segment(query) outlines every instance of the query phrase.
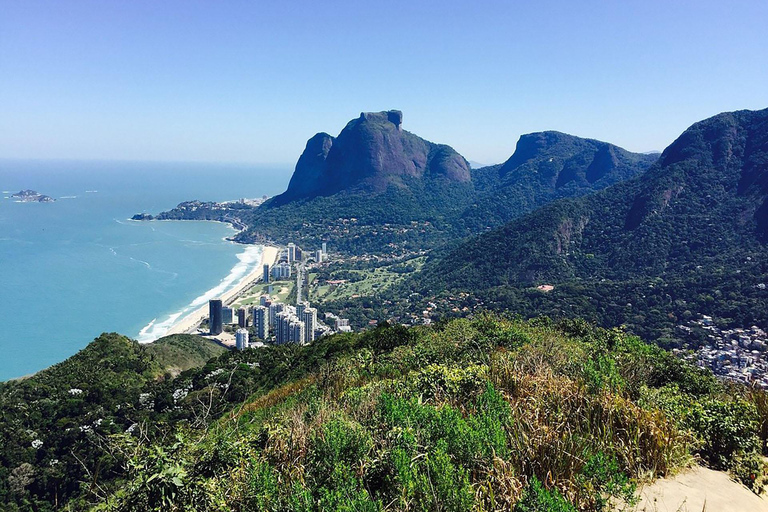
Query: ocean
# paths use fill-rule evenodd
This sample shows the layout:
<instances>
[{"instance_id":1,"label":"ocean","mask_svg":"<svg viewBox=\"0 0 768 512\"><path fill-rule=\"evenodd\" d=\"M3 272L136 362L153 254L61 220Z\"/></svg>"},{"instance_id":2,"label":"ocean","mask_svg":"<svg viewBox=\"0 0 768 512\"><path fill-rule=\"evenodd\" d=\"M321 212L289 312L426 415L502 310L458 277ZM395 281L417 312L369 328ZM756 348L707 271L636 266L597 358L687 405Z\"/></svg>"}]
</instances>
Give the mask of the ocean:
<instances>
[{"instance_id":1,"label":"ocean","mask_svg":"<svg viewBox=\"0 0 768 512\"><path fill-rule=\"evenodd\" d=\"M290 177L290 167L191 163L39 161L0 160L0 308L0 381L33 373L63 360L77 352L102 332L119 332L143 342L158 337L178 318L228 289L260 263L262 247L241 245L224 240L236 232L229 225L215 222L179 221L130 221L132 215L143 212L155 214L191 199L223 201L274 195L284 190ZM32 189L56 199L55 203L19 203L8 197L22 189Z\"/></svg>"}]
</instances>

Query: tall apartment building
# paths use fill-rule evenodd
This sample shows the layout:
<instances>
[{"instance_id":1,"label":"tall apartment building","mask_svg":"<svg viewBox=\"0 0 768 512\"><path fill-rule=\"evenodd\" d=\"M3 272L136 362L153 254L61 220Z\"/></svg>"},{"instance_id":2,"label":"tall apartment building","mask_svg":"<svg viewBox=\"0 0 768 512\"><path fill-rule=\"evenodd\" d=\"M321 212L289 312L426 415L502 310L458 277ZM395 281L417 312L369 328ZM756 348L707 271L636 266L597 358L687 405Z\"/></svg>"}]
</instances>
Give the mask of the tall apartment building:
<instances>
[{"instance_id":1,"label":"tall apartment building","mask_svg":"<svg viewBox=\"0 0 768 512\"><path fill-rule=\"evenodd\" d=\"M214 299L209 301L209 332L214 335L220 334L223 330L222 307L222 301L219 299Z\"/></svg>"},{"instance_id":2,"label":"tall apartment building","mask_svg":"<svg viewBox=\"0 0 768 512\"><path fill-rule=\"evenodd\" d=\"M256 337L263 340L267 340L269 336L270 324L269 308L260 305L253 308L253 325Z\"/></svg>"},{"instance_id":3,"label":"tall apartment building","mask_svg":"<svg viewBox=\"0 0 768 512\"><path fill-rule=\"evenodd\" d=\"M238 329L236 332L236 348L241 351L249 347L249 332L245 329Z\"/></svg>"},{"instance_id":4,"label":"tall apartment building","mask_svg":"<svg viewBox=\"0 0 768 512\"><path fill-rule=\"evenodd\" d=\"M317 309L310 307L305 307L299 319L303 322L305 326L304 342L309 343L315 341L315 331L318 325L317 318Z\"/></svg>"},{"instance_id":5,"label":"tall apartment building","mask_svg":"<svg viewBox=\"0 0 768 512\"><path fill-rule=\"evenodd\" d=\"M296 257L296 245L293 243L289 243L287 247L287 254L288 262L289 264L294 262L297 258Z\"/></svg>"},{"instance_id":6,"label":"tall apartment building","mask_svg":"<svg viewBox=\"0 0 768 512\"><path fill-rule=\"evenodd\" d=\"M248 328L248 311L246 307L242 307L237 310L238 326L241 328Z\"/></svg>"}]
</instances>

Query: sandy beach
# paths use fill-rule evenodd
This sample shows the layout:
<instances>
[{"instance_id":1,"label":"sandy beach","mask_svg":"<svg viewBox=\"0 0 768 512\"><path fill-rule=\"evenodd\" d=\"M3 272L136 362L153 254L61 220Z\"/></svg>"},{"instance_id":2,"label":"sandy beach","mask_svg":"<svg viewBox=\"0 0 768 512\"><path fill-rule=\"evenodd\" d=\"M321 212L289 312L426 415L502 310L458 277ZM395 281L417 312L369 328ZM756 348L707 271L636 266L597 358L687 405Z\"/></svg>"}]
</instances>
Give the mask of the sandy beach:
<instances>
[{"instance_id":1,"label":"sandy beach","mask_svg":"<svg viewBox=\"0 0 768 512\"><path fill-rule=\"evenodd\" d=\"M279 248L270 246L264 246L263 248L261 264L252 272L246 276L233 288L219 297L223 300L224 305L230 304L234 300L254 283L263 277L263 265L268 263L271 267L276 261L279 254ZM182 318L169 329L166 335L185 333L191 332L196 329L203 319L207 317L209 313L209 307L206 303L204 306Z\"/></svg>"}]
</instances>

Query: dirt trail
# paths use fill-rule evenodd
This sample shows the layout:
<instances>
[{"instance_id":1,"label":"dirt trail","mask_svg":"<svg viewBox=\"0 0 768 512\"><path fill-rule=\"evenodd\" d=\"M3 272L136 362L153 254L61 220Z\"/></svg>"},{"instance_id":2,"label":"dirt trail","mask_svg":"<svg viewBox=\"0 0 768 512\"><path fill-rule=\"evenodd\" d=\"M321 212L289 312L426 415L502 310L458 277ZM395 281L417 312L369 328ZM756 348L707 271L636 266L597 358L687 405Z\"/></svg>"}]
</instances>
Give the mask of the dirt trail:
<instances>
[{"instance_id":1,"label":"dirt trail","mask_svg":"<svg viewBox=\"0 0 768 512\"><path fill-rule=\"evenodd\" d=\"M640 502L634 510L639 512L768 512L768 500L756 495L742 485L730 479L726 473L697 466L670 479L662 479L640 489Z\"/></svg>"}]
</instances>

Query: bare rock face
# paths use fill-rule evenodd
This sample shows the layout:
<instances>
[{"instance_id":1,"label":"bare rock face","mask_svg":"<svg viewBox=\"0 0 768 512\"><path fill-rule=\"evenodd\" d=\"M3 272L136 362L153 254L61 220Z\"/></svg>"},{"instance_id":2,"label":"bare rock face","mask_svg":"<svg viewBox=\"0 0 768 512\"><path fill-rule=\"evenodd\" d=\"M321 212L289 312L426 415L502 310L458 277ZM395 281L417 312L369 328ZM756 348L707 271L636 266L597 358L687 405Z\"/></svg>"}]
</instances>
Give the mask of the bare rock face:
<instances>
[{"instance_id":1,"label":"bare rock face","mask_svg":"<svg viewBox=\"0 0 768 512\"><path fill-rule=\"evenodd\" d=\"M380 112L362 112L360 117L349 122L336 138L324 133L320 133L311 138L297 163L294 174L285 193L275 198L275 205L283 204L296 200L328 195L347 190L375 193L380 193L391 187L407 187L415 182L431 181L430 186L438 186L442 183L467 183L471 181L469 166L465 159L449 146L434 144L402 129L403 113L397 110Z\"/></svg>"}]
</instances>

